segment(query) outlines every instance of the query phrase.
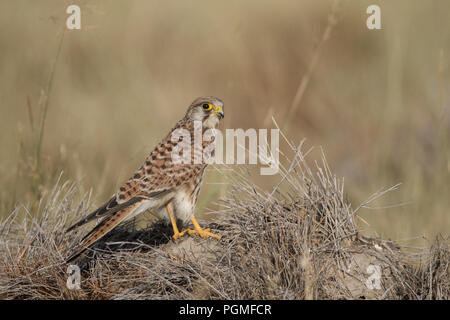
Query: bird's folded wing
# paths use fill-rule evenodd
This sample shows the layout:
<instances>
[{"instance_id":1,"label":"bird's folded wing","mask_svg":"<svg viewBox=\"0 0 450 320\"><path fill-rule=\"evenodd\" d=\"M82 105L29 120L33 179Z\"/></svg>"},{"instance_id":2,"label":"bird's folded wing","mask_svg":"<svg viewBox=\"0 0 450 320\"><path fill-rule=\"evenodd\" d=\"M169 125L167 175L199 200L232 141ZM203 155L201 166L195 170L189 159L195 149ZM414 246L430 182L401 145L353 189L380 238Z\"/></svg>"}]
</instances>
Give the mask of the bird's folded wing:
<instances>
[{"instance_id":1,"label":"bird's folded wing","mask_svg":"<svg viewBox=\"0 0 450 320\"><path fill-rule=\"evenodd\" d=\"M202 174L203 170L206 166L202 164L194 165L189 165L170 165L157 169L153 168L149 169L142 167L138 170L134 176L121 186L119 191L116 196L119 203L127 201L131 198L137 196L149 198L154 198L172 191L184 184L192 180L196 176Z\"/></svg>"}]
</instances>

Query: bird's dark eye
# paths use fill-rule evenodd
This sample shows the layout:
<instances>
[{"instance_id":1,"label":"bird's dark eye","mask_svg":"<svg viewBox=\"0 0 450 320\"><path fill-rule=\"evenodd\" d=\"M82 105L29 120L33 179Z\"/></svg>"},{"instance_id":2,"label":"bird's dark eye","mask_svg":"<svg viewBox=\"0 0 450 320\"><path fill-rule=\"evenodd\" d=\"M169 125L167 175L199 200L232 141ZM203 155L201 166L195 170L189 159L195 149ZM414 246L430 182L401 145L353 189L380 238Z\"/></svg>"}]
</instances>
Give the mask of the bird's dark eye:
<instances>
[{"instance_id":1,"label":"bird's dark eye","mask_svg":"<svg viewBox=\"0 0 450 320\"><path fill-rule=\"evenodd\" d=\"M212 104L206 103L205 102L202 106L203 109L206 110L211 110L212 108Z\"/></svg>"}]
</instances>

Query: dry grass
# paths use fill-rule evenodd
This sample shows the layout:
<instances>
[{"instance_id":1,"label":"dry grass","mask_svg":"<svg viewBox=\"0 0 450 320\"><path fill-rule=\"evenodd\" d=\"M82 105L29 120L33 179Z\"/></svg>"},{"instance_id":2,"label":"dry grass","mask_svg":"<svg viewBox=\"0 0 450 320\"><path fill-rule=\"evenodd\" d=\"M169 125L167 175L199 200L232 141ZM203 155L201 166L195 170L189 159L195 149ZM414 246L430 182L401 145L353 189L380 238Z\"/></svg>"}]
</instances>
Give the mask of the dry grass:
<instances>
[{"instance_id":1,"label":"dry grass","mask_svg":"<svg viewBox=\"0 0 450 320\"><path fill-rule=\"evenodd\" d=\"M268 128L273 115L283 128L286 117L291 119L288 136L307 137L311 145L323 145L336 173L346 178L349 202L360 203L380 186L402 182L402 188L375 205L383 208L388 203L409 203L395 211L383 209L376 211L360 210L360 214L370 225L363 234L398 240L424 235L428 240L450 229L450 175L449 58L450 2L443 0L430 2L418 0L381 1L383 30L371 31L365 28L366 7L379 1L365 0L341 0L339 10L333 14L334 0L319 1L261 0L199 1L197 6L185 1L166 2L141 0L129 1L77 1L82 11L82 30L61 32L66 18L66 2L57 0L27 1L19 0L0 2L0 114L0 216L5 217L22 202L31 208L37 207L40 198L49 193L62 170L66 180L78 181L81 194L95 186L93 202L98 204L113 193L141 163L153 147L183 114L188 104L197 96L214 94L225 101L226 117L222 128ZM202 193L199 203L200 210L225 191L221 185L209 185ZM276 180L254 178L255 182L266 189ZM211 172L207 182L223 182L221 175ZM420 238L413 243L420 246L428 244Z\"/></svg>"},{"instance_id":2,"label":"dry grass","mask_svg":"<svg viewBox=\"0 0 450 320\"><path fill-rule=\"evenodd\" d=\"M264 192L250 180L246 168L226 174L233 187L220 204L221 209L213 213L216 221L208 226L223 237L220 241L186 237L178 241L171 240L171 228L159 222L153 222L138 231L132 223L122 226L109 235L78 263L83 269L81 290L69 290L66 286L67 275L64 260L68 248L77 243L85 230L69 236L62 230L88 211L90 197L86 195L79 201L75 201L79 192L75 184L65 183L56 187L36 212L31 212L21 221L16 213L0 223L0 298L7 299L450 299L450 256L449 239L437 238L431 248L407 253L392 241L361 236L355 221L358 212L345 200L343 182L332 173L323 156L320 165L308 166L309 150L303 153L300 144L287 168L279 175L280 181L271 192ZM379 289L369 289L366 285L369 265L380 267L381 281ZM371 197L369 202L382 195L382 191Z\"/></svg>"}]
</instances>

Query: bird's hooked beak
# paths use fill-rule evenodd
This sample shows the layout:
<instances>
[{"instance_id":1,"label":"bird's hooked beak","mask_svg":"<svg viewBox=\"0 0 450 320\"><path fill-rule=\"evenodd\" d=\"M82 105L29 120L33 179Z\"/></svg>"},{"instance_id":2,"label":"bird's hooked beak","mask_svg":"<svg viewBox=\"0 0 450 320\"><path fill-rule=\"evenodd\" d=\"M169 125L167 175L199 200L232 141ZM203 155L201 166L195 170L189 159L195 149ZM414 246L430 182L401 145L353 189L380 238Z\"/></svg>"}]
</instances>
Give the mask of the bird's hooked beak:
<instances>
[{"instance_id":1,"label":"bird's hooked beak","mask_svg":"<svg viewBox=\"0 0 450 320\"><path fill-rule=\"evenodd\" d=\"M220 119L224 118L224 114L223 109L221 106L217 106L214 110L215 115Z\"/></svg>"}]
</instances>

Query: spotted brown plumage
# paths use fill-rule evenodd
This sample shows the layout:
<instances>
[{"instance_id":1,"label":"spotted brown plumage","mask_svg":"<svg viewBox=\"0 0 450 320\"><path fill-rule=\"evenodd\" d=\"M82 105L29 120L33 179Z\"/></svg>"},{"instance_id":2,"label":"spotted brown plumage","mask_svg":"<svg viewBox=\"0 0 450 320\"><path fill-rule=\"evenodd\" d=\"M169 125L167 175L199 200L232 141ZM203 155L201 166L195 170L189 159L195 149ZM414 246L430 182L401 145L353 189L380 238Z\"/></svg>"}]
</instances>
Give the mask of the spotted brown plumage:
<instances>
[{"instance_id":1,"label":"spotted brown plumage","mask_svg":"<svg viewBox=\"0 0 450 320\"><path fill-rule=\"evenodd\" d=\"M186 233L199 235L203 237L213 237L220 239L218 235L212 233L207 229L202 229L194 217L194 210L207 165L204 161L199 162L194 160L200 159L208 146L213 143L214 139L202 139L201 143L196 143L195 134L195 124L201 123L202 134L209 129L215 129L224 115L223 103L220 99L210 96L196 99L189 107L184 117L174 126L170 132L154 149L145 160L143 165L126 181L112 197L97 209L67 229L67 232L98 218L102 218L98 225L93 228L72 251L66 262L73 261L88 248L122 222L127 220L147 210L151 210L172 223L175 240ZM190 154L181 152L187 162L174 162L173 152L183 150L186 145L190 145ZM189 229L179 232L176 223L177 218L184 222L191 220L194 226L193 230ZM187 137L182 135L174 140L174 134L179 132L188 133Z\"/></svg>"}]
</instances>

